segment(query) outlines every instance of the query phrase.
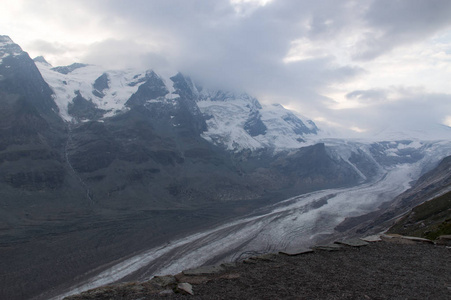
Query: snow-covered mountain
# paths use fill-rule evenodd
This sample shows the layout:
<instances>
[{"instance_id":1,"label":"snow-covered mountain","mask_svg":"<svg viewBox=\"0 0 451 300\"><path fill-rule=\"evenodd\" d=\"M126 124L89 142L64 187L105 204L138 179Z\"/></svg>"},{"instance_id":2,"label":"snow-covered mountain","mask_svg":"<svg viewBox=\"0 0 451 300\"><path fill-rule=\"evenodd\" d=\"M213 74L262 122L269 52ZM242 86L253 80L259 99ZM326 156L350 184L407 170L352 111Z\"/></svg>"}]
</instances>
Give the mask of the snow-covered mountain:
<instances>
[{"instance_id":1,"label":"snow-covered mountain","mask_svg":"<svg viewBox=\"0 0 451 300\"><path fill-rule=\"evenodd\" d=\"M322 136L314 123L278 105L263 105L247 94L210 89L202 86L181 73L166 78L151 70L105 70L96 66L81 64L52 68L42 56L34 60L8 37L0 36L0 243L2 247L0 298L9 299L33 298L44 291L54 292L53 287L71 282L73 278L124 257L165 243L174 238L253 211L288 198L298 196L300 210L283 209L283 218L295 223L301 220L291 214L302 210L305 193L328 195L332 188L334 196L314 200L309 207L318 219L306 215L309 235L319 235L324 229L321 224L335 224L344 217L372 211L395 194L409 187L410 182L437 164L442 157L451 154L451 140L394 139L388 140L348 140ZM369 191L376 183L378 194L366 199L360 195ZM277 217L265 223L274 229L281 218ZM361 191L354 194L358 199L348 197L345 190ZM253 228L267 237L257 221ZM49 295L43 293L39 299L50 299ZM297 236L296 240L310 237ZM23 282L29 283L24 290Z\"/></svg>"},{"instance_id":2,"label":"snow-covered mountain","mask_svg":"<svg viewBox=\"0 0 451 300\"><path fill-rule=\"evenodd\" d=\"M130 105L129 99L136 94L141 86L147 86L148 91L140 101L149 107L158 103L169 103L175 107L180 99L179 93L183 93L194 100L195 104L205 118L207 129L201 134L205 139L228 150L239 151L246 149L253 150L267 148L271 148L276 150L298 148L306 145L304 140L310 135L315 135L318 129L312 121L298 116L278 104L263 106L254 98L244 93L239 94L218 90L211 90L200 87L189 78L180 74L170 78L163 78L151 70L105 70L97 66L79 64L63 67L52 67L40 56L35 62L43 76L52 88L54 92L54 99L58 106L61 117L68 122L84 122L94 120L102 120L128 110ZM177 81L179 88L173 88Z\"/></svg>"}]
</instances>

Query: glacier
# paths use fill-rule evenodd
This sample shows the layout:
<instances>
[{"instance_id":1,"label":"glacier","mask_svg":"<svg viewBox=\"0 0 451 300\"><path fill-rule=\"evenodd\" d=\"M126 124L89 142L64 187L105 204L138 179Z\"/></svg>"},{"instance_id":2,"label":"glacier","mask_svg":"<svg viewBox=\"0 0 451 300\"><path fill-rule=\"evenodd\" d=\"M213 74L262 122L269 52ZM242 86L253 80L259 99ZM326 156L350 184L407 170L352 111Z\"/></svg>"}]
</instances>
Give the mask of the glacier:
<instances>
[{"instance_id":1,"label":"glacier","mask_svg":"<svg viewBox=\"0 0 451 300\"><path fill-rule=\"evenodd\" d=\"M152 276L174 274L197 266L236 261L260 254L280 251L305 250L324 240L342 237L334 228L349 217L361 216L373 211L408 189L426 168L436 164L439 158L451 154L451 141L423 143L405 141L400 143L393 142L386 144L385 153L391 153L405 149L421 149L425 154L423 158L413 163L400 163L393 165L381 166L381 172L374 179L352 187L322 190L304 194L261 208L243 217L226 222L222 225L192 234L145 251L106 268L89 279L79 283L63 294L52 299L56 299L115 282L133 274L137 280L149 280ZM330 140L329 145L338 156L347 157L349 141L339 140ZM354 144L354 148L362 145Z\"/></svg>"}]
</instances>

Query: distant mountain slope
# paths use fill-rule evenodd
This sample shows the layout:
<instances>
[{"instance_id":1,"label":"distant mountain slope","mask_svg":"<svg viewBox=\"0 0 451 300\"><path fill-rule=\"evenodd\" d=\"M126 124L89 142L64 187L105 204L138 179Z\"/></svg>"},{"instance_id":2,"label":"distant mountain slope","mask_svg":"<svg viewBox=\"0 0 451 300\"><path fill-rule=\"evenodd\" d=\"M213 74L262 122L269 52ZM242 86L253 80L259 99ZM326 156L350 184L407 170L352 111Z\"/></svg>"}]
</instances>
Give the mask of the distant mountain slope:
<instances>
[{"instance_id":1,"label":"distant mountain slope","mask_svg":"<svg viewBox=\"0 0 451 300\"><path fill-rule=\"evenodd\" d=\"M437 168L421 177L417 184L423 187L423 196L427 201L415 207L393 225L388 232L434 239L441 235L451 235L451 156L444 158Z\"/></svg>"},{"instance_id":2,"label":"distant mountain slope","mask_svg":"<svg viewBox=\"0 0 451 300\"><path fill-rule=\"evenodd\" d=\"M431 238L435 238L441 234L450 234L451 204L451 155L441 161L438 166L421 176L412 187L394 199L381 206L379 210L370 213L366 215L348 219L337 227L338 231L348 232L349 235L357 235L377 233L390 227L389 232Z\"/></svg>"},{"instance_id":3,"label":"distant mountain slope","mask_svg":"<svg viewBox=\"0 0 451 300\"><path fill-rule=\"evenodd\" d=\"M0 299L27 299L60 284L68 283L76 276L147 247L163 243L173 237L293 195L314 189L358 184L362 179L349 164L338 157L331 157L324 145L311 145L304 149L294 148L277 152L260 144L260 152L242 151L242 145L230 151L220 143L213 143L203 136L208 132L208 119L197 103L209 101L206 92L200 92L190 79L180 73L165 79L151 71L107 71L94 66L77 65L54 70L42 57L34 61L8 37L2 35L0 42L0 234L1 257L0 277L4 278L0 287ZM259 111L249 106L242 124L244 134L258 137L260 132ZM319 171L307 161L312 160L325 162ZM304 170L288 168L294 163ZM249 97L249 105L257 102Z\"/></svg>"},{"instance_id":4,"label":"distant mountain slope","mask_svg":"<svg viewBox=\"0 0 451 300\"><path fill-rule=\"evenodd\" d=\"M315 135L319 128L310 120L302 119L280 105L268 106L263 106L254 98L246 94L239 94L218 90L209 90L198 86L190 78L179 73L170 78L163 78L152 71L133 70L111 71L95 66L80 64L74 64L70 66L54 68L41 58L35 61L44 77L51 86L55 94L55 100L58 105L61 116L67 121L83 122L102 119L113 116L126 110L135 105L141 105L154 106L164 102L176 104L191 99L192 103L186 103L188 110L204 119L202 127L202 137L216 145L232 151L253 150L266 148L279 149L291 149L305 146L305 135Z\"/></svg>"},{"instance_id":5,"label":"distant mountain slope","mask_svg":"<svg viewBox=\"0 0 451 300\"><path fill-rule=\"evenodd\" d=\"M414 171L407 178L417 178L424 168L449 152L449 142L396 141L367 143L343 140L316 141L315 135L318 131L314 123L296 115L280 106L263 106L252 96L202 88L180 72L169 78L165 78L150 70L124 70L108 71L96 66L79 64L54 69L41 57L35 61L7 36L0 36L0 253L1 299L27 299L42 293L41 299L49 299L47 293L57 286L70 284L74 277L85 276L114 261L147 248L162 245L171 239L299 194L323 189L350 187L380 179L388 170L410 164Z\"/></svg>"},{"instance_id":6,"label":"distant mountain slope","mask_svg":"<svg viewBox=\"0 0 451 300\"><path fill-rule=\"evenodd\" d=\"M433 240L437 238L441 235L451 235L451 192L450 192L428 201L414 208L405 216L399 220L389 229L388 233L397 233L402 235L415 236L426 238Z\"/></svg>"}]
</instances>

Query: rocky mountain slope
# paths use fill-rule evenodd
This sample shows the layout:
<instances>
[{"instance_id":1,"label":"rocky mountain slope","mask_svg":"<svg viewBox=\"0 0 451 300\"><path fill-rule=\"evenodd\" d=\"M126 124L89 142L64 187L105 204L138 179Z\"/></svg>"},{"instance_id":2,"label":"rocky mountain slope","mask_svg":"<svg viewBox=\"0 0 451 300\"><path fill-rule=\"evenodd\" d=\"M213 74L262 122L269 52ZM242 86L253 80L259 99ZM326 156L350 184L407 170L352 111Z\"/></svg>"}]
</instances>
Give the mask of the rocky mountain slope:
<instances>
[{"instance_id":1,"label":"rocky mountain slope","mask_svg":"<svg viewBox=\"0 0 451 300\"><path fill-rule=\"evenodd\" d=\"M389 229L388 233L397 233L405 235L416 236L424 238L435 239L441 235L451 235L451 157L447 157L441 161L438 167L424 175L420 178L414 188L417 193L415 194L411 190L402 197L403 204L412 201L414 205L419 202L424 202L416 206L400 219ZM419 201L418 197L424 198Z\"/></svg>"},{"instance_id":2,"label":"rocky mountain slope","mask_svg":"<svg viewBox=\"0 0 451 300\"><path fill-rule=\"evenodd\" d=\"M350 235L356 234L358 235L376 233L389 228L389 232L428 238L434 239L443 234L451 234L450 228L451 208L450 196L451 186L451 157L447 156L441 161L438 166L421 176L410 189L401 194L391 201L380 206L379 209L367 214L346 220L337 227L338 230Z\"/></svg>"},{"instance_id":3,"label":"rocky mountain slope","mask_svg":"<svg viewBox=\"0 0 451 300\"><path fill-rule=\"evenodd\" d=\"M75 276L80 280L114 261L183 235L224 221L286 198L320 189L346 187L368 182L383 175L385 171L400 164L418 164L418 173L448 150L447 146L436 142L404 141L365 143L331 140L319 141L314 138L318 130L314 123L276 105L265 106L249 95L208 89L195 83L188 77L179 73L166 79L151 70L107 70L94 66L78 64L62 67L52 67L41 57L34 60L7 36L0 36L0 196L0 275L3 279L0 288L0 298L10 299L47 298L54 287L67 288Z\"/></svg>"},{"instance_id":4,"label":"rocky mountain slope","mask_svg":"<svg viewBox=\"0 0 451 300\"><path fill-rule=\"evenodd\" d=\"M185 76L177 74L169 79L163 79L151 70L138 73L126 71L106 72L95 67L78 64L62 68L51 68L42 57L34 61L5 35L0 38L0 95L1 115L0 156L1 276L7 276L0 289L1 297L11 299L28 298L54 286L69 281L75 276L149 246L164 242L173 237L262 205L308 189L355 184L360 178L346 162L328 156L323 145L311 146L300 151L280 151L274 156L274 147L266 149L259 145L263 153L256 155L238 148L230 153L224 143L208 141L208 125L213 119L203 113L197 104L202 101L221 101L218 91L213 100L206 99L210 94L201 91ZM256 136L260 125L257 100L246 96L248 107L243 108L243 134ZM296 170L285 170L293 157L301 165L312 159L325 162L322 172L303 172L302 178L296 175ZM292 130L304 124L298 118L291 128L296 139L302 136ZM303 129L311 134L315 129L313 124ZM330 175L334 172L344 173L336 178Z\"/></svg>"}]
</instances>

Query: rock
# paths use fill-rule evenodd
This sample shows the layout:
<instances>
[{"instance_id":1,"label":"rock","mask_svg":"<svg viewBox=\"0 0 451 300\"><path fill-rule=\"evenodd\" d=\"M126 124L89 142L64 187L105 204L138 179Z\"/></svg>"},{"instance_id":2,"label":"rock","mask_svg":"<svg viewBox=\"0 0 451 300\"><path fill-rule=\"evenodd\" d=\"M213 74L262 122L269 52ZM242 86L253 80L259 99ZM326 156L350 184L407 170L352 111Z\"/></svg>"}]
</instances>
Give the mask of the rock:
<instances>
[{"instance_id":1,"label":"rock","mask_svg":"<svg viewBox=\"0 0 451 300\"><path fill-rule=\"evenodd\" d=\"M436 244L441 245L451 245L451 235L442 235L438 237L436 241Z\"/></svg>"},{"instance_id":2,"label":"rock","mask_svg":"<svg viewBox=\"0 0 451 300\"><path fill-rule=\"evenodd\" d=\"M373 235L362 238L363 241L370 242L376 242L381 241L381 238L379 234L375 234L377 235Z\"/></svg>"},{"instance_id":3,"label":"rock","mask_svg":"<svg viewBox=\"0 0 451 300\"><path fill-rule=\"evenodd\" d=\"M224 270L224 268L219 265L215 265L211 266L203 266L198 268L190 269L186 270L182 272L183 274L188 276L207 275L212 274L220 272Z\"/></svg>"},{"instance_id":4,"label":"rock","mask_svg":"<svg viewBox=\"0 0 451 300\"><path fill-rule=\"evenodd\" d=\"M296 256L304 254L306 254L314 252L312 249L308 249L302 248L304 249L287 249L283 251L279 251L280 254L290 256Z\"/></svg>"},{"instance_id":5,"label":"rock","mask_svg":"<svg viewBox=\"0 0 451 300\"><path fill-rule=\"evenodd\" d=\"M192 295L194 295L192 288L192 285L188 283L179 283L177 286L177 288L180 292L185 293Z\"/></svg>"},{"instance_id":6,"label":"rock","mask_svg":"<svg viewBox=\"0 0 451 300\"><path fill-rule=\"evenodd\" d=\"M341 247L343 246L336 244L329 244L325 245L318 245L313 247L312 249L315 251L321 250L324 251L337 251L343 248Z\"/></svg>"},{"instance_id":7,"label":"rock","mask_svg":"<svg viewBox=\"0 0 451 300\"><path fill-rule=\"evenodd\" d=\"M380 236L383 241L390 242L403 244L407 244L426 243L433 244L434 242L428 239L416 237L397 235L399 234L384 234Z\"/></svg>"},{"instance_id":8,"label":"rock","mask_svg":"<svg viewBox=\"0 0 451 300\"><path fill-rule=\"evenodd\" d=\"M176 281L177 281L175 277L170 275L165 275L167 276L157 276L153 277L150 281L153 283L157 284L158 286L165 287L176 283Z\"/></svg>"},{"instance_id":9,"label":"rock","mask_svg":"<svg viewBox=\"0 0 451 300\"><path fill-rule=\"evenodd\" d=\"M358 238L353 238L355 239L351 239L340 241L336 241L335 243L337 244L349 246L354 247L360 247L369 245L369 243L363 240Z\"/></svg>"}]
</instances>

